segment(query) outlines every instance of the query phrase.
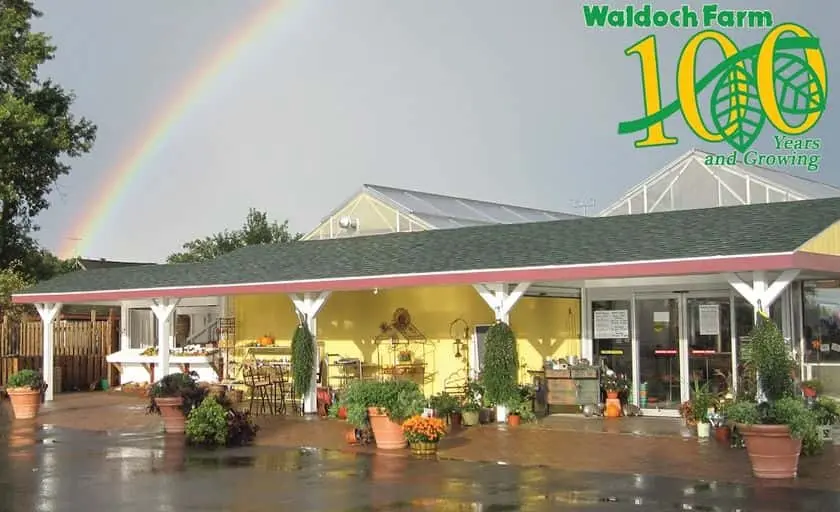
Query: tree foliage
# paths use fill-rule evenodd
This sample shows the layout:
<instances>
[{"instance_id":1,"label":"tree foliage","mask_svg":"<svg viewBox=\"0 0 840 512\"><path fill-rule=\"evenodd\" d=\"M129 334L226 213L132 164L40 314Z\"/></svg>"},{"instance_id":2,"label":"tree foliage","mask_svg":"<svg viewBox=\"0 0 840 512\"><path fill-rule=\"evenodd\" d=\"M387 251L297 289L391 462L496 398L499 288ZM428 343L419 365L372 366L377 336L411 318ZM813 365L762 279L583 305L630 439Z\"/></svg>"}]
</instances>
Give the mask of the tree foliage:
<instances>
[{"instance_id":1,"label":"tree foliage","mask_svg":"<svg viewBox=\"0 0 840 512\"><path fill-rule=\"evenodd\" d=\"M185 251L172 254L166 259L170 263L185 263L211 260L222 255L246 246L279 243L285 243L298 240L304 235L300 233L292 234L289 229L287 220L280 224L276 221L269 222L266 213L251 208L242 227L236 230L226 230L207 237L196 239L186 243L182 247Z\"/></svg>"},{"instance_id":2,"label":"tree foliage","mask_svg":"<svg viewBox=\"0 0 840 512\"><path fill-rule=\"evenodd\" d=\"M29 0L0 0L0 268L7 269L16 261L26 277L39 278L50 273L41 268L50 264L30 235L39 228L34 222L35 217L49 206L48 197L60 176L68 174L70 168L66 158L77 157L89 152L95 139L96 127L85 118L77 119L71 111L74 95L49 79L43 80L38 75L40 66L53 58L56 50L47 34L32 31L31 22L42 15Z\"/></svg>"}]
</instances>

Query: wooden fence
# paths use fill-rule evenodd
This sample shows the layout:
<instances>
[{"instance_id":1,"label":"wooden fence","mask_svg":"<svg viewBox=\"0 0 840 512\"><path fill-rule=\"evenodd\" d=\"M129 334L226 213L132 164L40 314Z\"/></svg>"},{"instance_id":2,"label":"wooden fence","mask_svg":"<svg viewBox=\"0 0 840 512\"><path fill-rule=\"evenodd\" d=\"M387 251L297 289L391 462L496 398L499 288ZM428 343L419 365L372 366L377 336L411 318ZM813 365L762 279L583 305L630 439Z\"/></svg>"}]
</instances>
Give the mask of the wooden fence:
<instances>
[{"instance_id":1,"label":"wooden fence","mask_svg":"<svg viewBox=\"0 0 840 512\"><path fill-rule=\"evenodd\" d=\"M54 334L54 364L56 371L55 391L87 390L96 385L103 379L111 378L105 357L117 349L119 342L118 322L113 318L102 320L80 321L60 321L53 324ZM43 349L42 322L29 320L19 321L4 319L0 321L0 386L4 385L10 375L22 369L42 370L43 366Z\"/></svg>"}]
</instances>

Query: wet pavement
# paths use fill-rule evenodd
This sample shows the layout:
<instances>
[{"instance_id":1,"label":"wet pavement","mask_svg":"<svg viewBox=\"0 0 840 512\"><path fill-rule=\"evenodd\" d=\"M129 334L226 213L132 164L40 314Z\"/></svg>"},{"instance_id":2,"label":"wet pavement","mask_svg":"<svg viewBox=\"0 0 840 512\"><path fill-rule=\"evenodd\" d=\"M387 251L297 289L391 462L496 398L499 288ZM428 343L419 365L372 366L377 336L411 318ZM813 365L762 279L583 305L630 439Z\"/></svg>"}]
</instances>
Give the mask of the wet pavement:
<instances>
[{"instance_id":1,"label":"wet pavement","mask_svg":"<svg viewBox=\"0 0 840 512\"><path fill-rule=\"evenodd\" d=\"M663 511L670 510L731 511L823 511L840 509L840 494L828 491L800 489L760 483L746 485L631 474L602 473L448 460L420 460L404 452L397 454L348 453L335 450L281 448L260 446L239 449L210 451L185 447L182 437L159 434L114 434L40 426L33 422L4 423L0 430L0 511L136 510L141 511L275 511L280 510L333 511L378 510L468 510L472 511L543 510Z\"/></svg>"}]
</instances>

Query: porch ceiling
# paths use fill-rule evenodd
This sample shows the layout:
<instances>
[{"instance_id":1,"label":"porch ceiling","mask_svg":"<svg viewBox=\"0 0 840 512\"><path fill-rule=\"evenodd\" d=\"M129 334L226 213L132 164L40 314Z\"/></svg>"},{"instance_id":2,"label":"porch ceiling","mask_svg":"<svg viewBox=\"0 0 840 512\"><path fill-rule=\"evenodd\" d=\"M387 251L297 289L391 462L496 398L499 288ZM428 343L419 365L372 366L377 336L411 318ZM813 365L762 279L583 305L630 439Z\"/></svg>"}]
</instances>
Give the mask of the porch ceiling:
<instances>
[{"instance_id":1,"label":"porch ceiling","mask_svg":"<svg viewBox=\"0 0 840 512\"><path fill-rule=\"evenodd\" d=\"M610 217L572 219L548 222L473 227L247 247L209 262L190 264L148 265L71 273L39 284L14 297L15 302L75 302L149 298L161 296L184 297L269 292L289 292L508 281L569 281L591 279L675 275L801 268L823 271L840 271L839 258L795 252L840 218L840 198Z\"/></svg>"}]
</instances>

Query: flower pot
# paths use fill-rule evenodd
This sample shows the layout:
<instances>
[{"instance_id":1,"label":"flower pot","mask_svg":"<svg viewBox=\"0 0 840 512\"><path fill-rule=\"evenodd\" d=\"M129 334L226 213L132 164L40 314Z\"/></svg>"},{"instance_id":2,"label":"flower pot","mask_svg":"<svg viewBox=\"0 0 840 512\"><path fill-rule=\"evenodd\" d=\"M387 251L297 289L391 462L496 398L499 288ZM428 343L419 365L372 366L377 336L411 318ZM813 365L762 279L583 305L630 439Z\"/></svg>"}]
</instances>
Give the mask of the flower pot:
<instances>
[{"instance_id":1,"label":"flower pot","mask_svg":"<svg viewBox=\"0 0 840 512\"><path fill-rule=\"evenodd\" d=\"M342 406L338 408L337 417L342 420L347 420L347 408L343 406Z\"/></svg>"},{"instance_id":2,"label":"flower pot","mask_svg":"<svg viewBox=\"0 0 840 512\"><path fill-rule=\"evenodd\" d=\"M168 397L164 398L154 398L155 402L159 409L164 423L164 430L166 433L181 434L185 433L185 426L186 418L181 408L183 401L183 397Z\"/></svg>"},{"instance_id":3,"label":"flower pot","mask_svg":"<svg viewBox=\"0 0 840 512\"><path fill-rule=\"evenodd\" d=\"M41 391L27 388L11 388L6 390L11 402L11 405L16 419L31 419L36 417L40 407L41 401Z\"/></svg>"},{"instance_id":4,"label":"flower pot","mask_svg":"<svg viewBox=\"0 0 840 512\"><path fill-rule=\"evenodd\" d=\"M479 424L479 411L462 411L462 422L464 426L473 426Z\"/></svg>"},{"instance_id":5,"label":"flower pot","mask_svg":"<svg viewBox=\"0 0 840 512\"><path fill-rule=\"evenodd\" d=\"M731 429L727 426L719 426L714 428L714 436L716 440L722 443L729 445L731 442Z\"/></svg>"},{"instance_id":6,"label":"flower pot","mask_svg":"<svg viewBox=\"0 0 840 512\"><path fill-rule=\"evenodd\" d=\"M418 455L432 455L437 453L438 443L437 441L431 442L421 442L419 441L410 443L411 450L413 454Z\"/></svg>"},{"instance_id":7,"label":"flower pot","mask_svg":"<svg viewBox=\"0 0 840 512\"><path fill-rule=\"evenodd\" d=\"M504 423L507 421L508 413L508 407L504 405L496 405L496 423Z\"/></svg>"},{"instance_id":8,"label":"flower pot","mask_svg":"<svg viewBox=\"0 0 840 512\"><path fill-rule=\"evenodd\" d=\"M517 414L509 414L507 420L508 424L511 426L519 426L521 422L521 417Z\"/></svg>"},{"instance_id":9,"label":"flower pot","mask_svg":"<svg viewBox=\"0 0 840 512\"><path fill-rule=\"evenodd\" d=\"M710 437L710 424L705 422L697 422L697 434L698 438L704 439Z\"/></svg>"},{"instance_id":10,"label":"flower pot","mask_svg":"<svg viewBox=\"0 0 840 512\"><path fill-rule=\"evenodd\" d=\"M482 408L479 412L479 422L483 424L492 423L493 419L494 410L489 408Z\"/></svg>"},{"instance_id":11,"label":"flower pot","mask_svg":"<svg viewBox=\"0 0 840 512\"><path fill-rule=\"evenodd\" d=\"M345 441L350 445L355 445L357 442L356 434L356 430L355 429L351 429L345 433Z\"/></svg>"},{"instance_id":12,"label":"flower pot","mask_svg":"<svg viewBox=\"0 0 840 512\"><path fill-rule=\"evenodd\" d=\"M738 432L743 436L755 477L769 479L788 479L797 477L798 462L801 449L801 440L792 439L788 425L747 425L737 424Z\"/></svg>"},{"instance_id":13,"label":"flower pot","mask_svg":"<svg viewBox=\"0 0 840 512\"><path fill-rule=\"evenodd\" d=\"M450 414L450 424L451 428L456 429L460 428L462 424L462 413L458 412L454 412Z\"/></svg>"},{"instance_id":14,"label":"flower pot","mask_svg":"<svg viewBox=\"0 0 840 512\"><path fill-rule=\"evenodd\" d=\"M618 391L606 391L607 399L617 399L619 398L619 394Z\"/></svg>"},{"instance_id":15,"label":"flower pot","mask_svg":"<svg viewBox=\"0 0 840 512\"><path fill-rule=\"evenodd\" d=\"M369 407L368 413L372 430L377 447L384 450L392 450L405 448L407 443L400 425L388 418L384 411L376 407Z\"/></svg>"}]
</instances>

